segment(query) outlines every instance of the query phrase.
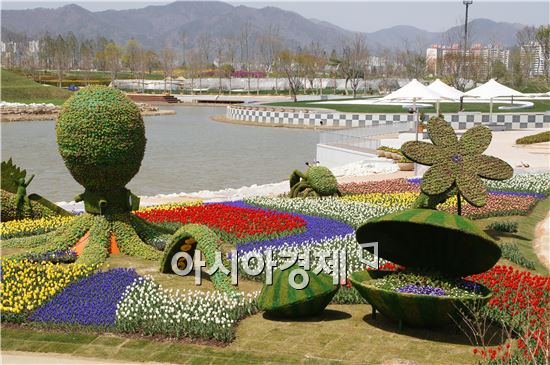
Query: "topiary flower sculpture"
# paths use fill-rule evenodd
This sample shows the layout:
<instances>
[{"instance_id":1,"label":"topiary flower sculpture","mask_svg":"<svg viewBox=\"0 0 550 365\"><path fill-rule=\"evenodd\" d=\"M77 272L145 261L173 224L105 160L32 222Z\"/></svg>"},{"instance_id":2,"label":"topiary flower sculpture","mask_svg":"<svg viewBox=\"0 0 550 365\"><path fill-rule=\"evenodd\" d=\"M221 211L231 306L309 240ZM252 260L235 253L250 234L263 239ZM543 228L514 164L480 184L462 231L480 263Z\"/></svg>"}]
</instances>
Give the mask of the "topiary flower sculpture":
<instances>
[{"instance_id":1,"label":"topiary flower sculpture","mask_svg":"<svg viewBox=\"0 0 550 365\"><path fill-rule=\"evenodd\" d=\"M457 193L459 214L461 214L460 201L460 196L464 197L467 202L474 206L479 207L485 205L487 192L482 178L493 180L504 180L512 177L513 173L512 167L501 159L483 154L490 144L492 137L490 129L484 126L477 126L466 131L459 140L450 124L439 118L432 118L428 123L428 134L432 143L417 141L406 142L401 148L404 155L408 158L420 164L431 166L424 174L421 185L421 192L429 196L436 196L448 193L455 189Z\"/></svg>"},{"instance_id":2,"label":"topiary flower sculpture","mask_svg":"<svg viewBox=\"0 0 550 365\"><path fill-rule=\"evenodd\" d=\"M101 86L91 86L81 90L68 99L62 107L56 125L57 141L60 153L71 174L86 190L74 200L83 201L86 213L56 230L42 235L5 241L3 246L32 248L31 253L38 253L71 248L78 253L78 263L99 264L110 254L119 252L148 259L160 259L163 253L155 247L159 240L168 239L165 235L172 232L137 217L131 213L132 208L139 204L137 199L125 186L139 170L144 155L146 141L144 124L138 107L121 92L112 88Z\"/></svg>"}]
</instances>

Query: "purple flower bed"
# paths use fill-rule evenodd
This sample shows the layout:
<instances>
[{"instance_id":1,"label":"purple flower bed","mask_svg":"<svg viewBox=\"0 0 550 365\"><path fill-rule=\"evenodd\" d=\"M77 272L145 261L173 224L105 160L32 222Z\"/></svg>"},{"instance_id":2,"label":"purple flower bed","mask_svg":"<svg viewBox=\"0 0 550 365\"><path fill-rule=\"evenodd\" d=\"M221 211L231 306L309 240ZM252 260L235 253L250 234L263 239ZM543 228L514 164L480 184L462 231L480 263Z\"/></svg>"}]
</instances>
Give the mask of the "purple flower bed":
<instances>
[{"instance_id":1,"label":"purple flower bed","mask_svg":"<svg viewBox=\"0 0 550 365\"><path fill-rule=\"evenodd\" d=\"M402 293L419 294L424 295L441 296L445 296L446 292L442 289L437 287L433 287L429 285L423 286L412 284L410 284L397 289L396 288L396 292Z\"/></svg>"},{"instance_id":2,"label":"purple flower bed","mask_svg":"<svg viewBox=\"0 0 550 365\"><path fill-rule=\"evenodd\" d=\"M37 262L48 261L54 263L72 263L76 261L77 257L76 252L72 250L58 250L54 251L50 251L45 253L29 254L26 258L33 262Z\"/></svg>"},{"instance_id":3,"label":"purple flower bed","mask_svg":"<svg viewBox=\"0 0 550 365\"><path fill-rule=\"evenodd\" d=\"M286 243L288 245L298 245L307 244L320 240L354 233L354 229L350 226L344 223L332 219L312 216L294 213L291 213L304 219L307 223L305 232L298 234L281 238L261 241L252 241L240 244L236 247L239 253L244 253L252 251L262 252L269 248L273 248L278 247ZM237 207L243 207L269 211L269 209L255 207L247 204L241 201L223 203L225 204Z\"/></svg>"},{"instance_id":4,"label":"purple flower bed","mask_svg":"<svg viewBox=\"0 0 550 365\"><path fill-rule=\"evenodd\" d=\"M131 285L138 276L134 269L116 268L105 272L100 272L70 285L37 310L29 317L30 321L55 323L56 324L72 324L106 326L113 325L116 319L116 307L127 286Z\"/></svg>"}]
</instances>

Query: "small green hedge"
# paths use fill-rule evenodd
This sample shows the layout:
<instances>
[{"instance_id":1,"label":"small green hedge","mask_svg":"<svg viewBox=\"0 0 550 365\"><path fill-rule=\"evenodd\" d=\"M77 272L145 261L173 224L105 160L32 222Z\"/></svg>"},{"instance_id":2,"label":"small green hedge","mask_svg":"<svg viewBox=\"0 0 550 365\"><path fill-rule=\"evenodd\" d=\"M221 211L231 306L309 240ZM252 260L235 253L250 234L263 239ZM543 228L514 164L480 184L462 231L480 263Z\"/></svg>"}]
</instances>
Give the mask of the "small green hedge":
<instances>
[{"instance_id":1,"label":"small green hedge","mask_svg":"<svg viewBox=\"0 0 550 365\"><path fill-rule=\"evenodd\" d=\"M513 233L517 232L518 230L518 222L514 221L496 221L487 225L487 229L489 229L500 232Z\"/></svg>"},{"instance_id":2,"label":"small green hedge","mask_svg":"<svg viewBox=\"0 0 550 365\"><path fill-rule=\"evenodd\" d=\"M535 270L535 263L524 256L520 251L516 243L505 243L500 245L502 253L502 257L516 264L531 270Z\"/></svg>"},{"instance_id":3,"label":"small green hedge","mask_svg":"<svg viewBox=\"0 0 550 365\"><path fill-rule=\"evenodd\" d=\"M550 140L550 131L545 131L547 132L542 132L537 134L524 137L516 140L516 144L532 144L536 143L549 142Z\"/></svg>"}]
</instances>

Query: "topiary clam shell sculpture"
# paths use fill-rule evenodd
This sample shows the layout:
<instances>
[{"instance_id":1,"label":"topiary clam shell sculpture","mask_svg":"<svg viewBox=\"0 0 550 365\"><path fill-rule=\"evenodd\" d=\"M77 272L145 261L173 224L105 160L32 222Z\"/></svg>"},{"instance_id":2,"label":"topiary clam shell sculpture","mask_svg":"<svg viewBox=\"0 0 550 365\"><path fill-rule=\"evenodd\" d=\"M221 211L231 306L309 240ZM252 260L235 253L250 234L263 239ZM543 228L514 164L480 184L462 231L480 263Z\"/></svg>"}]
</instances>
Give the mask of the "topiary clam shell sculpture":
<instances>
[{"instance_id":1,"label":"topiary clam shell sculpture","mask_svg":"<svg viewBox=\"0 0 550 365\"><path fill-rule=\"evenodd\" d=\"M482 178L496 180L504 180L513 176L513 168L504 161L484 154L492 139L491 131L487 127L478 126L466 131L459 140L452 127L441 118L432 118L428 123L428 133L432 143L413 141L403 144L402 149L405 156L418 163L431 166L423 176L420 195L414 205L425 209L412 209L373 219L359 227L355 235L359 243L378 242L378 256L403 266L412 271L437 273L457 281L462 277L488 270L499 260L501 253L499 246L473 222L461 216L461 197L474 206L479 207L485 205L487 192ZM482 304L492 296L487 288L477 285L477 295L463 297L447 295L439 288L420 286L423 290L441 290L438 294L418 292L418 286L414 285L413 293L408 293L376 286L374 275L367 272L358 272L351 275L351 281L355 287L373 307L373 314L379 311L393 320L413 326L429 327L449 323L463 305ZM457 215L435 210L437 205L456 193L458 204Z\"/></svg>"},{"instance_id":2,"label":"topiary clam shell sculpture","mask_svg":"<svg viewBox=\"0 0 550 365\"><path fill-rule=\"evenodd\" d=\"M459 278L488 270L497 262L501 255L500 249L496 243L469 219L441 211L425 209L412 209L386 215L369 221L357 229L356 236L359 243L378 242L378 253L380 257L411 269L441 273L448 277ZM373 306L373 312L377 310L389 318L411 326L426 327L438 326L450 323L464 304L483 303L487 302L491 296L490 290L479 285L479 293L476 297L462 298L402 293L375 287L368 282L374 279L367 271L352 273L350 280L359 293Z\"/></svg>"},{"instance_id":3,"label":"topiary clam shell sculpture","mask_svg":"<svg viewBox=\"0 0 550 365\"><path fill-rule=\"evenodd\" d=\"M72 176L85 188L84 192L76 197L75 201L83 201L86 213L58 229L43 235L5 241L4 246L31 248L31 252L37 253L73 248L78 254L77 263L97 264L102 263L109 254L119 252L152 260L161 258L163 253L154 247L154 242L170 232L131 214L132 207L136 208L140 202L125 186L139 170L144 155L146 142L144 124L138 107L121 92L112 88L101 86L91 86L82 89L69 98L62 106L56 125L57 142L60 154Z\"/></svg>"}]
</instances>

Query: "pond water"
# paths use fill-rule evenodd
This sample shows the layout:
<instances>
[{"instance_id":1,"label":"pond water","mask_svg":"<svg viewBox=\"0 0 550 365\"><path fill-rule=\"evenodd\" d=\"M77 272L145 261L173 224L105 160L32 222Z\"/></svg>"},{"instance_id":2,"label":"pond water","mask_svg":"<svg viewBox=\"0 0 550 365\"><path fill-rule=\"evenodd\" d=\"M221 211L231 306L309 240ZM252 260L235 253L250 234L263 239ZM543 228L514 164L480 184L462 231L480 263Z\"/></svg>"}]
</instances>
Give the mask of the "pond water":
<instances>
[{"instance_id":1,"label":"pond water","mask_svg":"<svg viewBox=\"0 0 550 365\"><path fill-rule=\"evenodd\" d=\"M225 115L225 107L165 107L176 110L177 115L145 117L147 143L145 155L140 171L127 187L138 195L150 195L230 188L281 181L287 179L293 169L305 169L304 161L314 161L318 132L308 130L244 126L221 123L210 120L210 115ZM29 187L28 192L40 194L54 201L68 201L84 190L69 174L57 150L54 121L1 123L2 159L13 157L14 162L27 170L27 175L37 174Z\"/></svg>"}]
</instances>

